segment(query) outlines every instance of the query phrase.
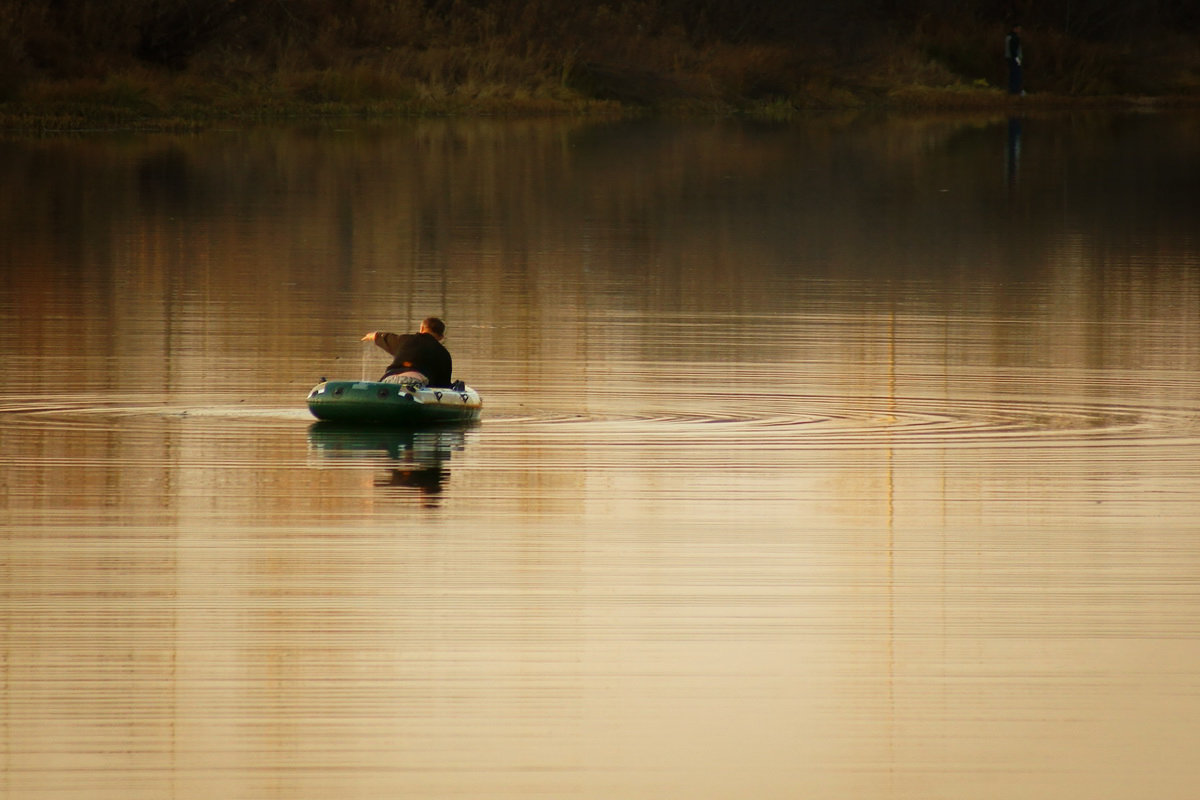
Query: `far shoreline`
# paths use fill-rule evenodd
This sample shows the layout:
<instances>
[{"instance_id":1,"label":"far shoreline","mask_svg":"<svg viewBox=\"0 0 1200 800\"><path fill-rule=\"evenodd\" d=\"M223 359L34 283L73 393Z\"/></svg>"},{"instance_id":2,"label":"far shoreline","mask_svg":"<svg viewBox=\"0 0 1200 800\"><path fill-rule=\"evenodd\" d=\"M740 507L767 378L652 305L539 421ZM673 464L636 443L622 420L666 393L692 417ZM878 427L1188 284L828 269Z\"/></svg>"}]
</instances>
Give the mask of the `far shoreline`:
<instances>
[{"instance_id":1,"label":"far shoreline","mask_svg":"<svg viewBox=\"0 0 1200 800\"><path fill-rule=\"evenodd\" d=\"M578 98L448 98L433 102L377 99L367 103L307 102L293 98L274 98L271 102L248 108L241 103L160 103L136 93L129 98L76 99L47 102L13 101L0 103L0 135L62 135L104 132L198 132L222 126L288 125L332 122L363 123L437 119L446 120L568 118L584 120L657 119L735 119L782 123L825 114L880 114L904 116L934 114L1002 114L1006 116L1080 111L1147 112L1200 109L1200 95L1172 95L1068 96L1046 93L1014 96L1000 90L954 87L945 89L916 88L898 91L879 97L849 97L843 103L804 103L782 98L733 104L702 98L674 98L669 102L647 105Z\"/></svg>"},{"instance_id":2,"label":"far shoreline","mask_svg":"<svg viewBox=\"0 0 1200 800\"><path fill-rule=\"evenodd\" d=\"M816 113L1032 113L1103 108L1149 110L1200 106L1200 17L1174 3L1158 3L1152 16L1136 5L1068 3L1065 15L1054 4L938 3L752 4L642 0L599 3L412 0L347 2L255 3L244 0L191 0L168 3L116 0L103 4L19 3L0 26L0 133L46 135L95 129L201 131L215 126L363 120L567 117L584 119L655 118L794 120ZM1006 61L1011 36L1019 30L1018 60ZM1009 94L1014 79L1027 96Z\"/></svg>"}]
</instances>

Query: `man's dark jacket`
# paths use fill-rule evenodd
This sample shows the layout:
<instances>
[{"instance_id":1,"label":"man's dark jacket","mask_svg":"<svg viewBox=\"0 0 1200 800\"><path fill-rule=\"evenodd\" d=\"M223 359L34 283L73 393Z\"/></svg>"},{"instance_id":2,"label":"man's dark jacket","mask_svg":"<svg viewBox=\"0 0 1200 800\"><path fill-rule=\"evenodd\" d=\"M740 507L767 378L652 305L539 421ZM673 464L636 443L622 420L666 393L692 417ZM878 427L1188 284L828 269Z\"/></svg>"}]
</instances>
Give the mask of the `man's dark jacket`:
<instances>
[{"instance_id":1,"label":"man's dark jacket","mask_svg":"<svg viewBox=\"0 0 1200 800\"><path fill-rule=\"evenodd\" d=\"M426 333L406 334L384 333L379 336L377 344L395 358L384 373L384 377L412 370L420 372L427 376L431 387L450 387L452 380L452 359L450 353L433 335Z\"/></svg>"}]
</instances>

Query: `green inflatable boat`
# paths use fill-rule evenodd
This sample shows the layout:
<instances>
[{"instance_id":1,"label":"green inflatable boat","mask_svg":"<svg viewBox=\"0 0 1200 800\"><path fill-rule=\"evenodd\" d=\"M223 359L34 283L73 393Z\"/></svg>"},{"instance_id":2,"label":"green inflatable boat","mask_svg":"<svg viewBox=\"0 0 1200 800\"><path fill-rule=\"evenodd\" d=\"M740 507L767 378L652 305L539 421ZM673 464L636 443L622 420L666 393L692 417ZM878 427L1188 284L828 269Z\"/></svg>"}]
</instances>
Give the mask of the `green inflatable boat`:
<instances>
[{"instance_id":1,"label":"green inflatable boat","mask_svg":"<svg viewBox=\"0 0 1200 800\"><path fill-rule=\"evenodd\" d=\"M419 387L411 385L370 381L322 381L311 390L307 400L309 410L316 418L325 421L411 426L466 423L478 420L482 411L482 400L475 390L458 381L451 387Z\"/></svg>"}]
</instances>

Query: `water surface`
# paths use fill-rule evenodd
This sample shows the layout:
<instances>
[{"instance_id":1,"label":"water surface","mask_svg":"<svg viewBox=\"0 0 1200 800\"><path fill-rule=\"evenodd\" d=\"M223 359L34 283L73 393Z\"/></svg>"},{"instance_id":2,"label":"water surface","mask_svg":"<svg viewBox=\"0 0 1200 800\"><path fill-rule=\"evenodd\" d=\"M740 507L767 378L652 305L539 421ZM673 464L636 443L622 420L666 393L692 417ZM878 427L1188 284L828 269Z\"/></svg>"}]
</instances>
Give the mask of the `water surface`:
<instances>
[{"instance_id":1,"label":"water surface","mask_svg":"<svg viewBox=\"0 0 1200 800\"><path fill-rule=\"evenodd\" d=\"M711 123L448 122L228 131L182 136L100 135L0 142L0 352L9 380L0 394L0 572L0 793L13 798L577 797L582 798L1188 798L1200 774L1192 752L1199 716L1200 247L1195 234L1200 167L1195 115L1093 115L1056 117L875 119L827 117L783 125ZM368 329L410 330L428 313L445 317L457 373L485 396L483 422L464 429L350 432L315 425L302 401L318 377L375 377L388 359L357 341Z\"/></svg>"}]
</instances>

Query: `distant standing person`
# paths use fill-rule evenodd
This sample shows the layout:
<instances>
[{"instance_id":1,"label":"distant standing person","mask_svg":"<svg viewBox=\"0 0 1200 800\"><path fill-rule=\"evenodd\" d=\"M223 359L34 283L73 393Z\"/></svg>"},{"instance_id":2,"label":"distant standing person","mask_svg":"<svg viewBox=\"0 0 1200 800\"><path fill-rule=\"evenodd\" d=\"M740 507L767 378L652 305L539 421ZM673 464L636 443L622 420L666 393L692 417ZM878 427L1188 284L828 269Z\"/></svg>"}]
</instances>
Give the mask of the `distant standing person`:
<instances>
[{"instance_id":1,"label":"distant standing person","mask_svg":"<svg viewBox=\"0 0 1200 800\"><path fill-rule=\"evenodd\" d=\"M1005 39L1005 56L1008 67L1010 93L1014 95L1024 95L1022 70L1023 60L1022 44L1020 35L1022 30L1021 25L1013 25Z\"/></svg>"},{"instance_id":2,"label":"distant standing person","mask_svg":"<svg viewBox=\"0 0 1200 800\"><path fill-rule=\"evenodd\" d=\"M401 335L389 332L374 331L363 336L362 341L370 341L392 355L394 359L381 377L381 381L395 383L412 383L437 387L450 387L452 380L452 359L450 353L441 343L445 333L445 323L437 317L429 317L422 321L418 333Z\"/></svg>"}]
</instances>

